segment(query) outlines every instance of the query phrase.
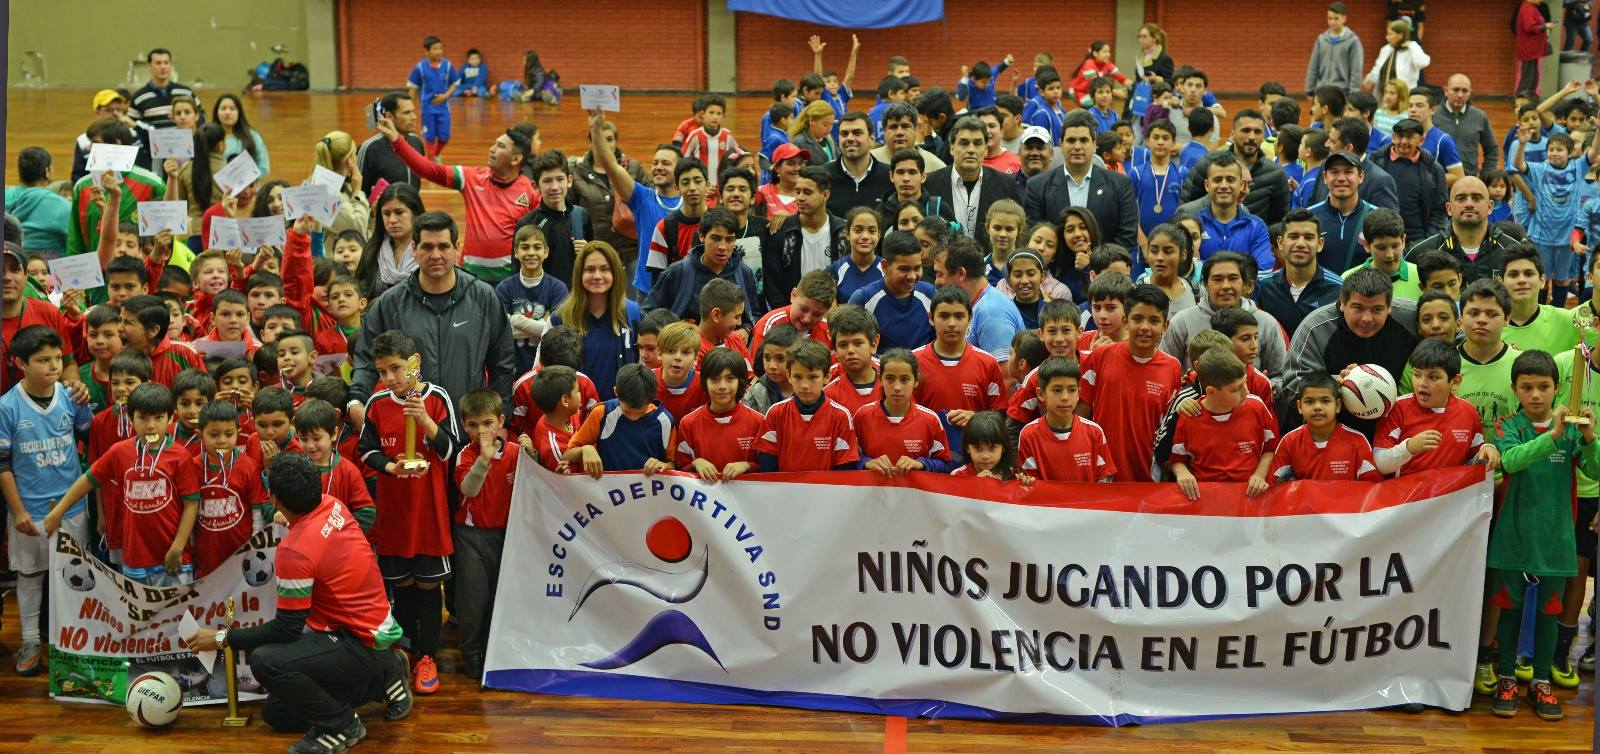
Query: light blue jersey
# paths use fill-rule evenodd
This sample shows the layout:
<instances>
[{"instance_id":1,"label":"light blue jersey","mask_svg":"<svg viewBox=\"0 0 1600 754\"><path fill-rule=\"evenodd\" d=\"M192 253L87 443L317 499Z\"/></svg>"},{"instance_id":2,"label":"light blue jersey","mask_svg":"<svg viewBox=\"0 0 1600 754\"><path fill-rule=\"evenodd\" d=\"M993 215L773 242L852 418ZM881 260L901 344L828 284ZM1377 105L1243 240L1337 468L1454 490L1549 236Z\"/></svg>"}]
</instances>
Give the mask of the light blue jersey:
<instances>
[{"instance_id":1,"label":"light blue jersey","mask_svg":"<svg viewBox=\"0 0 1600 754\"><path fill-rule=\"evenodd\" d=\"M72 401L65 388L58 383L53 397L47 406L41 406L25 392L20 382L0 398L0 454L9 454L11 470L24 508L36 519L43 519L54 505L80 475L82 471L76 446L76 437L87 435L93 416L88 406ZM65 514L68 518L85 512L85 503L81 500Z\"/></svg>"}]
</instances>

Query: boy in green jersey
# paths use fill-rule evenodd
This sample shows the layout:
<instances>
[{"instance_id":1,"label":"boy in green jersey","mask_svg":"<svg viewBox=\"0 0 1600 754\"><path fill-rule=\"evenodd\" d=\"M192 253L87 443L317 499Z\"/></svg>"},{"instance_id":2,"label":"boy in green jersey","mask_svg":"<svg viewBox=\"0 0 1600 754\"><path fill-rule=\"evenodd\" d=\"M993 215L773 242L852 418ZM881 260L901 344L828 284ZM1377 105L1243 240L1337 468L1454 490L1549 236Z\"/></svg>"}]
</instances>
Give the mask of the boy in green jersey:
<instances>
[{"instance_id":1,"label":"boy in green jersey","mask_svg":"<svg viewBox=\"0 0 1600 754\"><path fill-rule=\"evenodd\" d=\"M1515 412L1518 403L1512 387L1511 366L1521 351L1505 342L1503 336L1512 299L1499 281L1487 278L1470 283L1461 295L1459 326L1463 338L1458 348L1461 358L1461 381L1454 394L1472 404L1480 416L1485 438L1493 437L1497 420ZM1409 363L1398 386L1400 394L1410 393L1412 381Z\"/></svg>"},{"instance_id":2,"label":"boy in green jersey","mask_svg":"<svg viewBox=\"0 0 1600 754\"><path fill-rule=\"evenodd\" d=\"M1393 286L1393 297L1415 301L1419 299L1422 291L1418 268L1414 263L1405 261L1404 256L1407 247L1404 223L1398 212L1387 208L1381 208L1369 211L1362 223L1362 237L1369 257L1360 264L1343 273L1342 279L1347 279L1358 270L1374 266L1389 276Z\"/></svg>"},{"instance_id":3,"label":"boy in green jersey","mask_svg":"<svg viewBox=\"0 0 1600 754\"><path fill-rule=\"evenodd\" d=\"M1563 601L1563 613L1558 620L1556 653L1552 673L1552 681L1558 688L1575 688L1579 683L1579 675L1570 660L1571 648L1575 640L1589 578L1595 577L1596 521L1600 514L1600 482L1580 470L1577 474L1578 505L1574 525L1578 578L1569 579ZM1600 332L1600 318L1593 315L1593 300L1578 305L1575 318L1586 353L1581 355L1570 349L1554 355L1559 375L1557 404L1570 406L1575 383L1573 369L1576 361L1585 370L1577 401L1578 407L1600 411L1600 349L1594 345ZM1591 627L1591 642L1577 665L1592 671L1594 666L1595 644ZM1597 278L1595 265L1591 259L1590 279Z\"/></svg>"},{"instance_id":4,"label":"boy in green jersey","mask_svg":"<svg viewBox=\"0 0 1600 754\"><path fill-rule=\"evenodd\" d=\"M1539 296L1546 286L1545 271L1536 248L1532 244L1518 243L1506 249L1502 279L1511 296L1511 309L1503 337L1522 351L1541 350L1549 354L1556 354L1572 348L1578 341L1577 329L1573 323L1573 310L1538 303Z\"/></svg>"},{"instance_id":5,"label":"boy in green jersey","mask_svg":"<svg viewBox=\"0 0 1600 754\"><path fill-rule=\"evenodd\" d=\"M1500 423L1496 444L1502 454L1501 466L1506 476L1505 496L1491 534L1487 562L1491 579L1491 604L1500 608L1497 637L1502 650L1497 659L1497 688L1490 708L1497 716L1510 717L1518 711L1518 682L1514 675L1515 653L1522 623L1522 604L1530 583L1537 587L1532 680L1527 693L1528 704L1541 719L1559 720L1563 713L1550 685L1556 649L1557 627L1566 580L1577 575L1571 508L1576 495L1575 466L1593 477L1600 475L1600 445L1596 444L1593 409L1583 408L1583 424L1569 425L1569 408L1556 402L1558 370L1550 354L1532 350L1518 357L1511 370L1521 410Z\"/></svg>"}]
</instances>

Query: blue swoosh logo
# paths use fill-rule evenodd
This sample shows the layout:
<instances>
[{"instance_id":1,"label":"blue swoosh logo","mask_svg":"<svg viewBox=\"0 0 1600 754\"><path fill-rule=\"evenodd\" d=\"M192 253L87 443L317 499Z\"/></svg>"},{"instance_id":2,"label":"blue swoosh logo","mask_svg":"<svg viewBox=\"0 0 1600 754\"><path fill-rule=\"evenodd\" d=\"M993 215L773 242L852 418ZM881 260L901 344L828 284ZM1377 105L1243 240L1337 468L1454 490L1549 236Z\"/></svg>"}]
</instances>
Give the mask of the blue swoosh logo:
<instances>
[{"instance_id":1,"label":"blue swoosh logo","mask_svg":"<svg viewBox=\"0 0 1600 754\"><path fill-rule=\"evenodd\" d=\"M632 640L610 656L580 665L597 670L610 670L626 667L645 659L664 647L679 644L688 645L700 650L716 662L721 669L726 670L701 630L688 616L674 609L668 609L653 617Z\"/></svg>"}]
</instances>

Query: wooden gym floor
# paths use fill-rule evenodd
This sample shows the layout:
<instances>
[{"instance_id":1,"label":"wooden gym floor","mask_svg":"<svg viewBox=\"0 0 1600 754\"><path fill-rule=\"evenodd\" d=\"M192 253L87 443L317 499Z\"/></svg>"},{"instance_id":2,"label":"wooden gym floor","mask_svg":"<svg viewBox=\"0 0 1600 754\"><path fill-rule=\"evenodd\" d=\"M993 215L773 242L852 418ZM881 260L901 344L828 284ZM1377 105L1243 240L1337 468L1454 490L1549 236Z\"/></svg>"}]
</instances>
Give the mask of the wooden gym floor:
<instances>
[{"instance_id":1,"label":"wooden gym floor","mask_svg":"<svg viewBox=\"0 0 1600 754\"><path fill-rule=\"evenodd\" d=\"M1560 693L1568 717L1559 723L1544 723L1525 710L1511 721L1492 717L1481 697L1468 714L1372 712L1282 716L1228 721L1114 729L1087 727L917 720L779 708L670 704L572 698L477 690L455 670L460 657L450 649L440 657L444 692L419 701L410 719L389 725L372 714L368 739L356 751L383 752L643 751L968 752L978 751L1231 752L1258 751L1377 752L1477 752L1592 751L1593 677L1586 674L1579 690ZM188 709L170 730L147 732L137 728L120 708L58 704L48 699L46 679L16 677L11 654L20 641L14 597L6 596L0 642L0 752L99 752L282 751L295 737L270 733L258 720L244 730L220 728L222 708ZM365 137L361 109L376 93L276 93L245 100L249 118L267 141L276 177L298 183L310 174L312 146L327 130L348 129L359 141ZM456 101L453 141L443 156L448 163L483 165L489 142L506 127L525 118L541 124L544 147L582 153L586 123L575 98L559 108L501 102ZM9 90L5 165L12 171L21 148L42 145L55 157L57 177L68 177L72 141L92 119L91 90ZM687 96L625 96L618 121L624 152L637 157L664 140L688 113ZM765 97L736 99L731 105L730 127L748 146L758 146L758 122L768 103ZM436 187L423 193L429 207L462 215L458 194ZM1507 105L1493 102L1491 112L1496 123L1508 122ZM447 627L442 643L454 647L455 632ZM208 104L218 93L202 92ZM1230 112L1246 104L1231 100Z\"/></svg>"}]
</instances>

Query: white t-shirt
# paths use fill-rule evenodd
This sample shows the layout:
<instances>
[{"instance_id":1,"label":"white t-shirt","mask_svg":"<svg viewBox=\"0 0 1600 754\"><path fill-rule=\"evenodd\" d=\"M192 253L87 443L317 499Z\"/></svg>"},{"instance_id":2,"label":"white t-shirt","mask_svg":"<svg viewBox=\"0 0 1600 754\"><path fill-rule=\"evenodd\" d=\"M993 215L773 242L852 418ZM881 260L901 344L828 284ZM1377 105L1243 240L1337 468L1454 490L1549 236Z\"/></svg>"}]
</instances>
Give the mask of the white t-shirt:
<instances>
[{"instance_id":1,"label":"white t-shirt","mask_svg":"<svg viewBox=\"0 0 1600 754\"><path fill-rule=\"evenodd\" d=\"M802 225L801 229L803 242L800 269L802 273L825 268L830 264L829 251L831 236L829 222L825 221L823 225L814 233L806 230Z\"/></svg>"}]
</instances>

